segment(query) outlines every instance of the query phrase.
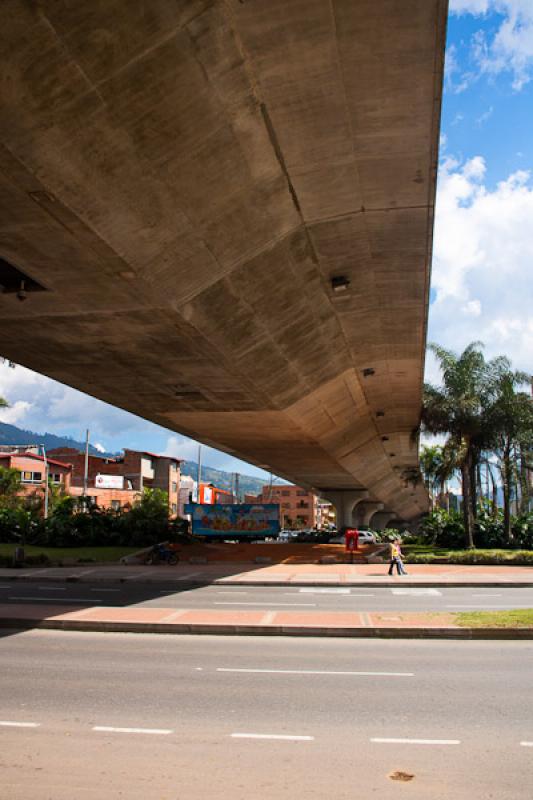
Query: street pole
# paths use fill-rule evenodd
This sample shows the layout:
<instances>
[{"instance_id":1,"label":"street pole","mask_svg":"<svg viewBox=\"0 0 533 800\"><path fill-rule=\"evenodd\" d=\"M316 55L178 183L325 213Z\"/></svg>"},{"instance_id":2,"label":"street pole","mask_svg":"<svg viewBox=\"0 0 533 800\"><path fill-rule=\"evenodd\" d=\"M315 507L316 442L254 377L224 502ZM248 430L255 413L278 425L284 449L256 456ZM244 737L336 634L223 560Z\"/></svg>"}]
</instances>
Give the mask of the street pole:
<instances>
[{"instance_id":1,"label":"street pole","mask_svg":"<svg viewBox=\"0 0 533 800\"><path fill-rule=\"evenodd\" d=\"M201 450L201 443L198 446L198 463L197 482L198 486L197 493L197 501L200 502L201 494L200 488L201 480L201 461L202 457Z\"/></svg>"},{"instance_id":2,"label":"street pole","mask_svg":"<svg viewBox=\"0 0 533 800\"><path fill-rule=\"evenodd\" d=\"M86 431L85 456L84 472L83 489L83 494L84 498L87 494L88 486L88 474L89 452L89 428Z\"/></svg>"},{"instance_id":3,"label":"street pole","mask_svg":"<svg viewBox=\"0 0 533 800\"><path fill-rule=\"evenodd\" d=\"M44 499L44 519L48 518L49 493L48 478L48 463L44 444L41 445L43 456L45 471L45 476Z\"/></svg>"}]
</instances>

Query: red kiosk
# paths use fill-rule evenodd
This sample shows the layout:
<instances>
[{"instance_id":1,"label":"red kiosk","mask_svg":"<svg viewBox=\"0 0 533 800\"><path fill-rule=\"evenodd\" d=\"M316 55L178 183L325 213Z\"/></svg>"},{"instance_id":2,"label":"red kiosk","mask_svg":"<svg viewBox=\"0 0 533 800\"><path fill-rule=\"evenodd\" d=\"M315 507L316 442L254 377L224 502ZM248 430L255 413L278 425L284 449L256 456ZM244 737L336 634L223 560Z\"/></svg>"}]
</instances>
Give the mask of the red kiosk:
<instances>
[{"instance_id":1,"label":"red kiosk","mask_svg":"<svg viewBox=\"0 0 533 800\"><path fill-rule=\"evenodd\" d=\"M358 550L358 546L359 532L356 528L351 528L347 527L345 530L345 550L350 553L352 560L353 558L353 552Z\"/></svg>"}]
</instances>

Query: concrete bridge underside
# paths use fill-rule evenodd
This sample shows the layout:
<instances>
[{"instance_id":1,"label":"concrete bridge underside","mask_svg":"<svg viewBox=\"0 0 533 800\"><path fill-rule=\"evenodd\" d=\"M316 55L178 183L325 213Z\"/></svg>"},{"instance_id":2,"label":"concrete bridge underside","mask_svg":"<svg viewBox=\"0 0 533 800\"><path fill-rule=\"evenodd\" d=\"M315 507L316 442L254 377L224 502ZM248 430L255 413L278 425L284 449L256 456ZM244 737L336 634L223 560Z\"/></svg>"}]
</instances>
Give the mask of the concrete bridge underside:
<instances>
[{"instance_id":1,"label":"concrete bridge underside","mask_svg":"<svg viewBox=\"0 0 533 800\"><path fill-rule=\"evenodd\" d=\"M417 431L420 414L447 2L443 0L113 0L87 3L4 0L1 6L0 223L1 355L166 427L187 434L318 491L364 488L369 498L407 520L428 507L425 490L408 482L417 469ZM28 299L20 303L15 292L23 278ZM331 284L344 278L346 289L336 292Z\"/></svg>"}]
</instances>

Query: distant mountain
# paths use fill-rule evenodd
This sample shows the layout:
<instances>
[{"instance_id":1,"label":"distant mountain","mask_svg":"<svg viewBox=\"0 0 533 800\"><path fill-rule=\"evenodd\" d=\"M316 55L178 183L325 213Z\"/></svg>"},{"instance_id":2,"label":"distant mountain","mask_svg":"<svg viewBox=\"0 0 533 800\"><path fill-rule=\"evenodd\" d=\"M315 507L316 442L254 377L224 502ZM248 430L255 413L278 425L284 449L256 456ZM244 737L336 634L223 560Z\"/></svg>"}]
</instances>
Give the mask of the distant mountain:
<instances>
[{"instance_id":1,"label":"distant mountain","mask_svg":"<svg viewBox=\"0 0 533 800\"><path fill-rule=\"evenodd\" d=\"M0 445L43 444L46 450L58 448L75 448L84 452L85 448L85 442L80 442L68 437L59 436L49 433L42 434L22 429L10 424L0 423ZM100 455L104 457L111 457L116 454L100 451L91 445L89 445L89 453L96 455Z\"/></svg>"},{"instance_id":2,"label":"distant mountain","mask_svg":"<svg viewBox=\"0 0 533 800\"><path fill-rule=\"evenodd\" d=\"M47 433L42 434L22 429L10 424L0 423L0 445L43 444L47 450L51 449L68 447L84 451L85 443L69 438ZM211 483L219 488L230 490L234 488L234 474L223 471L202 464L201 478L202 482ZM245 475L239 475L239 495L250 494L259 494L266 480ZM192 461L184 461L181 466L182 473L197 479L198 465ZM89 449L91 454L106 457L112 457L118 455L117 453L101 452L91 445Z\"/></svg>"},{"instance_id":3,"label":"distant mountain","mask_svg":"<svg viewBox=\"0 0 533 800\"><path fill-rule=\"evenodd\" d=\"M234 473L230 473L207 466L202 465L201 472L201 481L207 483L211 483L220 489L235 490L235 480ZM239 473L239 496L242 497L246 494L259 494L263 486L268 482L264 479L245 475ZM195 480L197 480L198 472L198 464L193 461L184 461L181 465L181 472L185 475L191 476Z\"/></svg>"}]
</instances>

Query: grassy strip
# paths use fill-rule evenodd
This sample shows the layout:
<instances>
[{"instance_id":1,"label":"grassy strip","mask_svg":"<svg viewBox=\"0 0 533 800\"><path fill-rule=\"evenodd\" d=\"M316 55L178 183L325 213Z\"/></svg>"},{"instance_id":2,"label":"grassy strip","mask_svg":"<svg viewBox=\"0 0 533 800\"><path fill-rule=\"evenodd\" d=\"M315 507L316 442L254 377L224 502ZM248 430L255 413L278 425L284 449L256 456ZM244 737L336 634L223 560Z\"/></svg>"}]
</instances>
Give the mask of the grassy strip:
<instances>
[{"instance_id":1,"label":"grassy strip","mask_svg":"<svg viewBox=\"0 0 533 800\"><path fill-rule=\"evenodd\" d=\"M464 550L443 550L439 548L424 552L412 551L406 546L405 551L405 562L410 563L443 563L443 558L449 563L456 564L507 565L533 565L533 551L527 550L484 549Z\"/></svg>"},{"instance_id":2,"label":"grassy strip","mask_svg":"<svg viewBox=\"0 0 533 800\"><path fill-rule=\"evenodd\" d=\"M25 545L25 555L33 557L43 554L51 561L55 562L68 559L69 561L90 560L101 562L113 562L117 561L122 557L136 552L141 548L127 547L94 547L62 548L44 547L29 545ZM0 556L12 557L17 544L0 544Z\"/></svg>"},{"instance_id":3,"label":"grassy strip","mask_svg":"<svg viewBox=\"0 0 533 800\"><path fill-rule=\"evenodd\" d=\"M462 627L479 628L483 627L508 628L526 628L533 627L533 609L515 609L517 610L477 612L460 612L455 615L455 620L456 624Z\"/></svg>"}]
</instances>

